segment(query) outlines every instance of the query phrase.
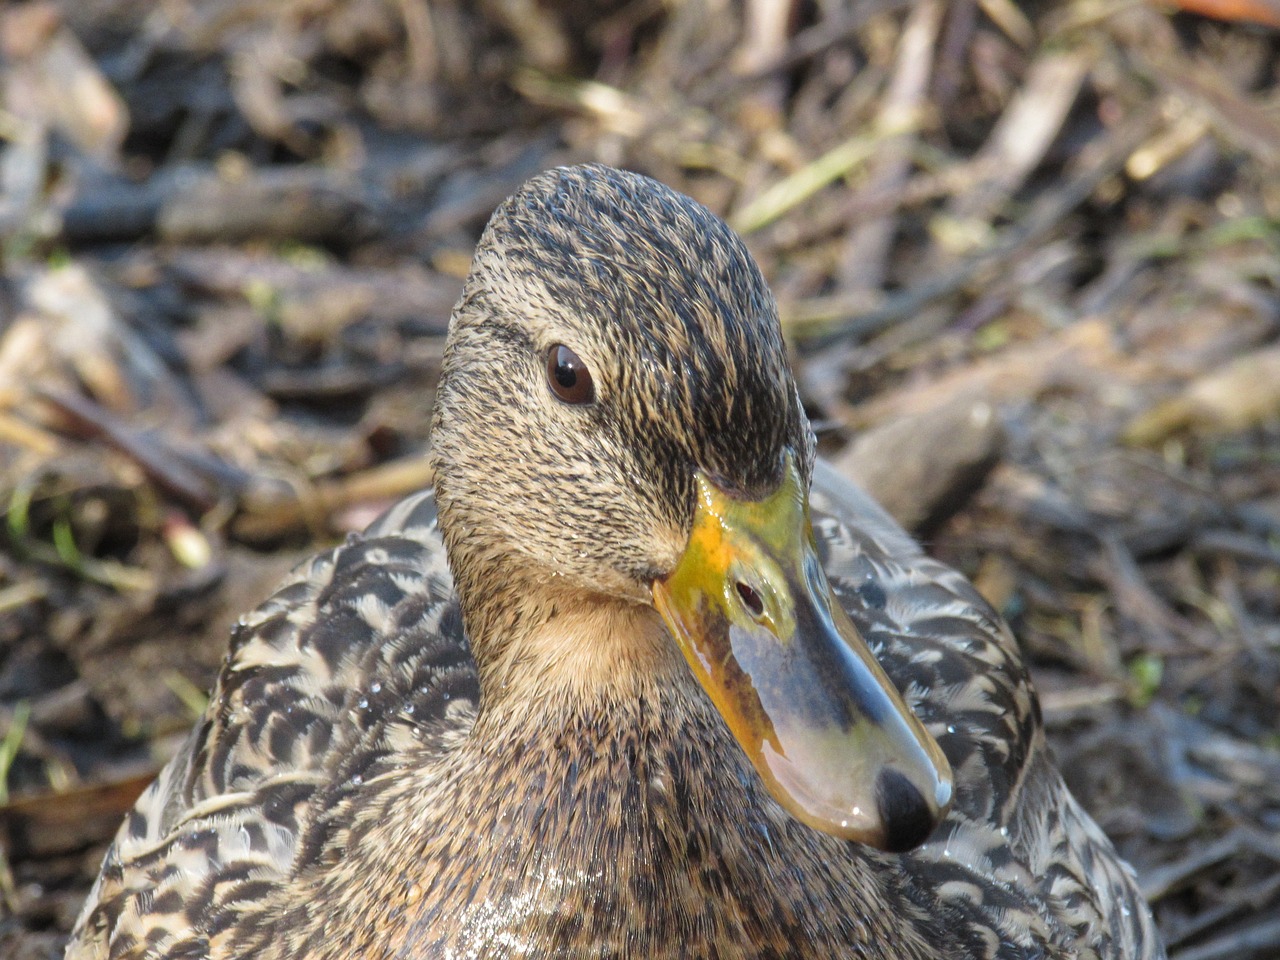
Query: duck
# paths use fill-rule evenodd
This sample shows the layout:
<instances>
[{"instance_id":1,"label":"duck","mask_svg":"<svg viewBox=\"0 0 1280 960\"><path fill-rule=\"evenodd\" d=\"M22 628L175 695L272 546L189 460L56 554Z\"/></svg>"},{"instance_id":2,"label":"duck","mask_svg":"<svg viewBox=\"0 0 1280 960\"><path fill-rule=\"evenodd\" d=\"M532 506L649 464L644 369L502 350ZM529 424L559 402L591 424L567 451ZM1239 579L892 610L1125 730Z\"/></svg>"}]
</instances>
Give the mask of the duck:
<instances>
[{"instance_id":1,"label":"duck","mask_svg":"<svg viewBox=\"0 0 1280 960\"><path fill-rule=\"evenodd\" d=\"M122 824L67 945L66 960L114 958L844 958L914 960L1164 957L1164 949L1132 870L1070 793L1050 756L1036 693L1011 629L961 574L928 556L882 509L821 459L788 360L774 297L740 237L703 205L643 175L586 163L535 175L493 213L450 321L431 423L432 488L405 498L359 535L301 565L264 604L239 621L204 715Z\"/></svg>"}]
</instances>

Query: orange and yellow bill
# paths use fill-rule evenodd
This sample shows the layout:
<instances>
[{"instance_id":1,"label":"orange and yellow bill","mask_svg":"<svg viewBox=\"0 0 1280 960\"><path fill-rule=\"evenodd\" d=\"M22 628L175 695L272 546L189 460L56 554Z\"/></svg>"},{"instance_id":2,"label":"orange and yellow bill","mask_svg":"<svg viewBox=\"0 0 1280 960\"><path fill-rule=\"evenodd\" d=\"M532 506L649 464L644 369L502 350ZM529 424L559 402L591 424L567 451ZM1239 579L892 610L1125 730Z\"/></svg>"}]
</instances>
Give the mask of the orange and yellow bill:
<instances>
[{"instance_id":1,"label":"orange and yellow bill","mask_svg":"<svg viewBox=\"0 0 1280 960\"><path fill-rule=\"evenodd\" d=\"M690 541L676 570L652 586L655 602L693 671L775 799L798 819L816 829L893 852L910 849L924 841L943 817L952 797L952 774L939 747L901 697L834 596L819 561L809 516L808 498L790 452L783 481L774 494L755 502L734 499L700 472L696 478L698 498Z\"/></svg>"}]
</instances>

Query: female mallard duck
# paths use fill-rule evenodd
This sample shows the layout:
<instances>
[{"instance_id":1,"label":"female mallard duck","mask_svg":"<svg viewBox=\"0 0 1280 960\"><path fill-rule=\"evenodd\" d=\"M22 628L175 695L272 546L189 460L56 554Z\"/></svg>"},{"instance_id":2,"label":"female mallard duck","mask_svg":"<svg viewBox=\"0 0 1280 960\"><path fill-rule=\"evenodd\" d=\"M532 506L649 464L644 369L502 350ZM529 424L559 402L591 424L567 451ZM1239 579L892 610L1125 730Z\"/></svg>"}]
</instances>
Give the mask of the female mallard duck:
<instances>
[{"instance_id":1,"label":"female mallard duck","mask_svg":"<svg viewBox=\"0 0 1280 960\"><path fill-rule=\"evenodd\" d=\"M878 508L820 464L787 364L773 298L739 238L702 206L648 179L595 165L550 171L529 182L492 217L452 322L433 423L435 490L405 500L365 533L306 565L270 600L240 623L205 718L124 823L73 936L68 958L699 957L1019 958L1158 957L1163 953L1130 871L1069 794L1047 754L1035 695L1008 628L960 575L927 558Z\"/></svg>"}]
</instances>

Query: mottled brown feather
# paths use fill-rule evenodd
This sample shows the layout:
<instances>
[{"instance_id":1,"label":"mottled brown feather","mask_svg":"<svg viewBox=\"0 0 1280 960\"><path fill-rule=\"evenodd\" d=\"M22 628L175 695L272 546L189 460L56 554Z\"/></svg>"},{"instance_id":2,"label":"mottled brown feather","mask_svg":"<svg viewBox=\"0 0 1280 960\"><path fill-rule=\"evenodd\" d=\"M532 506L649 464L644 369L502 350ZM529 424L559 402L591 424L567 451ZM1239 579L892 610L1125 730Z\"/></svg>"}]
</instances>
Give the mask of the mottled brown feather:
<instances>
[{"instance_id":1,"label":"mottled brown feather","mask_svg":"<svg viewBox=\"0 0 1280 960\"><path fill-rule=\"evenodd\" d=\"M1033 689L1010 631L960 574L930 559L871 502L813 458L811 438L786 365L772 298L739 240L705 209L646 178L592 166L552 171L533 180L494 215L452 324L434 434L437 489L405 500L362 535L301 567L268 602L240 622L205 718L123 825L75 932L67 958L637 957L1086 958L1160 958L1164 954L1131 872L1068 792L1048 757ZM789 446L811 478L814 529L832 587L887 671L945 751L956 773L956 802L932 839L907 855L881 854L804 827L775 804L686 667L649 604L646 582L674 566L689 532L693 467L748 496L768 489ZM600 402L584 408L558 403L544 385L545 350L563 341L590 365Z\"/></svg>"}]
</instances>

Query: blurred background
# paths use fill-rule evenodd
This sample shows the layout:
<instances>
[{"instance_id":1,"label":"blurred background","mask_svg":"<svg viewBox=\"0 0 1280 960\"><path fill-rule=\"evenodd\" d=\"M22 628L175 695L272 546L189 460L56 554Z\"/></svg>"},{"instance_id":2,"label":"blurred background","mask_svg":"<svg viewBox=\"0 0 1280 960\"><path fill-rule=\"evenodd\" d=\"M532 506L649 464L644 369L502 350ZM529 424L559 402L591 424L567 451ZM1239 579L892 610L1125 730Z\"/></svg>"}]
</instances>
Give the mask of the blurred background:
<instances>
[{"instance_id":1,"label":"blurred background","mask_svg":"<svg viewBox=\"0 0 1280 960\"><path fill-rule=\"evenodd\" d=\"M805 402L827 455L870 490L939 557L963 570L1016 627L1041 692L1050 739L1072 788L1135 865L1176 959L1280 957L1280 1L1256 0L1015 2L1011 0L276 0L54 0L0 5L0 956L56 958L118 821L200 712L233 623L297 560L366 523L396 497L431 482L423 459L444 331L476 238L493 206L535 171L593 158L653 175L707 204L742 233L774 286Z\"/></svg>"}]
</instances>

